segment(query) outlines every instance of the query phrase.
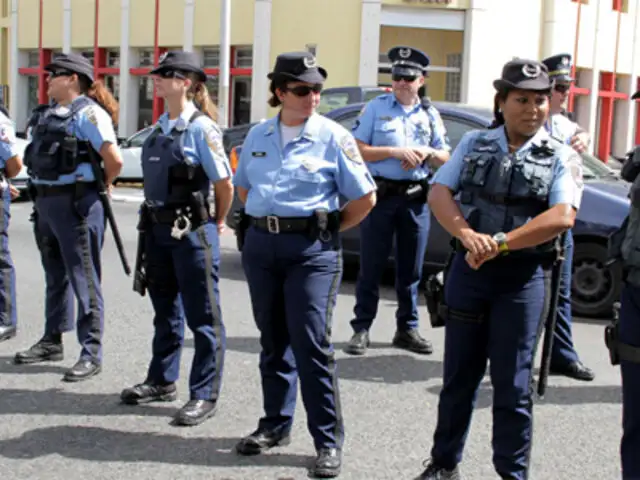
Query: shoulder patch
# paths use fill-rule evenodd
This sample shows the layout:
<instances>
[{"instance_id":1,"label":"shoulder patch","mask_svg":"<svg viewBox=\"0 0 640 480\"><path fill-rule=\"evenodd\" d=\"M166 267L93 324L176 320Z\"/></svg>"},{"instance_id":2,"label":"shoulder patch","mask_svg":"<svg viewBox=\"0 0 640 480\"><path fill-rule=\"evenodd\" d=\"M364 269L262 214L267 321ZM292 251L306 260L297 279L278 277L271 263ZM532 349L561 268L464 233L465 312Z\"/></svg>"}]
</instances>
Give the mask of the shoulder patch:
<instances>
[{"instance_id":1,"label":"shoulder patch","mask_svg":"<svg viewBox=\"0 0 640 480\"><path fill-rule=\"evenodd\" d=\"M94 106L91 105L87 107L85 111L85 115L88 121L97 127L98 123L97 114L95 110Z\"/></svg>"},{"instance_id":2,"label":"shoulder patch","mask_svg":"<svg viewBox=\"0 0 640 480\"><path fill-rule=\"evenodd\" d=\"M224 155L224 149L222 141L222 136L221 134L214 124L204 125L204 133L205 139L209 148L220 155Z\"/></svg>"},{"instance_id":3,"label":"shoulder patch","mask_svg":"<svg viewBox=\"0 0 640 480\"><path fill-rule=\"evenodd\" d=\"M355 163L363 164L364 162L354 138L350 135L345 135L340 143L340 147L349 160Z\"/></svg>"},{"instance_id":4,"label":"shoulder patch","mask_svg":"<svg viewBox=\"0 0 640 480\"><path fill-rule=\"evenodd\" d=\"M583 172L582 159L577 153L573 153L567 160L567 166L575 183L578 188L583 188L584 184L583 179Z\"/></svg>"}]
</instances>

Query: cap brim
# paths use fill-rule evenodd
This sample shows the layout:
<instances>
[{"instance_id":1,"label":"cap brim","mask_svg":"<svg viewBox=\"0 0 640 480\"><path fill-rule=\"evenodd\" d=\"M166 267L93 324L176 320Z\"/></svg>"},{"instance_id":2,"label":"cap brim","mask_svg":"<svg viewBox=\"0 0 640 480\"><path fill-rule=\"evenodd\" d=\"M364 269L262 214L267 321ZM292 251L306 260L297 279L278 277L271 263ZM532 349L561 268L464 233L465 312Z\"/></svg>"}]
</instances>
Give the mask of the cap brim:
<instances>
[{"instance_id":1,"label":"cap brim","mask_svg":"<svg viewBox=\"0 0 640 480\"><path fill-rule=\"evenodd\" d=\"M204 71L195 69L189 66L172 65L170 66L165 65L163 66L159 66L153 69L148 73L151 75L156 75L168 71L172 71L176 70L191 73L196 73L198 81L205 83L207 80L207 76Z\"/></svg>"},{"instance_id":2,"label":"cap brim","mask_svg":"<svg viewBox=\"0 0 640 480\"><path fill-rule=\"evenodd\" d=\"M568 84L572 83L576 80L575 79L568 75L563 75L559 76L551 77L551 80L554 82L564 84Z\"/></svg>"},{"instance_id":3,"label":"cap brim","mask_svg":"<svg viewBox=\"0 0 640 480\"><path fill-rule=\"evenodd\" d=\"M422 70L415 68L404 66L396 66L392 67L391 74L403 75L408 76L422 76L425 74Z\"/></svg>"},{"instance_id":4,"label":"cap brim","mask_svg":"<svg viewBox=\"0 0 640 480\"><path fill-rule=\"evenodd\" d=\"M81 75L87 78L92 83L94 82L94 78L93 74L90 74L82 71L78 71L78 68L73 65L70 65L65 62L59 62L54 60L54 61L46 65L44 68L45 71L52 72L58 69L63 69L76 74L77 75Z\"/></svg>"},{"instance_id":5,"label":"cap brim","mask_svg":"<svg viewBox=\"0 0 640 480\"><path fill-rule=\"evenodd\" d=\"M312 84L316 84L323 83L326 79L328 75L325 69L321 67L317 67L317 69L309 70L304 73L300 75L295 75L287 73L273 72L269 73L267 76L268 79L273 80L278 78L298 81Z\"/></svg>"},{"instance_id":6,"label":"cap brim","mask_svg":"<svg viewBox=\"0 0 640 480\"><path fill-rule=\"evenodd\" d=\"M493 85L496 90L509 89L516 89L523 90L538 91L543 92L552 90L549 83L539 79L533 79L522 81L517 84L503 80L504 79L498 79L493 82Z\"/></svg>"}]
</instances>

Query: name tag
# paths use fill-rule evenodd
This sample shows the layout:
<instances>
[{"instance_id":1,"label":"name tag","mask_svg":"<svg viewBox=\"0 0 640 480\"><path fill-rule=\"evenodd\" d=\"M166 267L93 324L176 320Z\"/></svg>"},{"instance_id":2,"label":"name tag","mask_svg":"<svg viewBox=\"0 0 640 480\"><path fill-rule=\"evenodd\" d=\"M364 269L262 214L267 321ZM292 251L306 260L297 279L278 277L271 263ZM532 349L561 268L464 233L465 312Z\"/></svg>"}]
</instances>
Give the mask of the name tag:
<instances>
[{"instance_id":1,"label":"name tag","mask_svg":"<svg viewBox=\"0 0 640 480\"><path fill-rule=\"evenodd\" d=\"M149 157L148 161L151 162L158 162L160 161L160 157L156 156L151 156L153 157Z\"/></svg>"},{"instance_id":2,"label":"name tag","mask_svg":"<svg viewBox=\"0 0 640 480\"><path fill-rule=\"evenodd\" d=\"M252 156L255 157L264 157L266 156L266 152L252 152Z\"/></svg>"}]
</instances>

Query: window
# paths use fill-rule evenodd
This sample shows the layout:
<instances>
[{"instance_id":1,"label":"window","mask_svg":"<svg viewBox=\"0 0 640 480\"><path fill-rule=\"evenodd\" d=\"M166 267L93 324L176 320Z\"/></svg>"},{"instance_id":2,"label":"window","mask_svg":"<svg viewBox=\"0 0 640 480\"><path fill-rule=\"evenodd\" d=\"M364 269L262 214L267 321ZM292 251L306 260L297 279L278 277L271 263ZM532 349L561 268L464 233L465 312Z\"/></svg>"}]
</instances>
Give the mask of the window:
<instances>
[{"instance_id":1,"label":"window","mask_svg":"<svg viewBox=\"0 0 640 480\"><path fill-rule=\"evenodd\" d=\"M356 112L350 112L343 116L334 120L348 130L351 131L356 119L359 115L359 111L354 111Z\"/></svg>"},{"instance_id":2,"label":"window","mask_svg":"<svg viewBox=\"0 0 640 480\"><path fill-rule=\"evenodd\" d=\"M119 68L120 64L120 52L117 50L108 50L106 56L106 66L112 68Z\"/></svg>"},{"instance_id":3,"label":"window","mask_svg":"<svg viewBox=\"0 0 640 480\"><path fill-rule=\"evenodd\" d=\"M94 62L94 52L92 51L83 51L81 52L80 52L82 56L86 58L89 62L93 64Z\"/></svg>"},{"instance_id":4,"label":"window","mask_svg":"<svg viewBox=\"0 0 640 480\"><path fill-rule=\"evenodd\" d=\"M28 54L27 63L27 67L32 68L36 68L38 67L40 63L39 57L39 53L36 49L35 51L29 51Z\"/></svg>"},{"instance_id":5,"label":"window","mask_svg":"<svg viewBox=\"0 0 640 480\"><path fill-rule=\"evenodd\" d=\"M31 112L39 105L38 90L38 77L31 74L28 78L28 88L27 111Z\"/></svg>"},{"instance_id":6,"label":"window","mask_svg":"<svg viewBox=\"0 0 640 480\"><path fill-rule=\"evenodd\" d=\"M237 47L235 51L235 55L234 66L236 68L252 68L252 58L253 56L252 47Z\"/></svg>"},{"instance_id":7,"label":"window","mask_svg":"<svg viewBox=\"0 0 640 480\"><path fill-rule=\"evenodd\" d=\"M445 100L449 102L460 102L461 78L460 70L462 61L462 54L448 54L446 58L447 65L445 66L452 68L457 68L458 72L446 72L445 93Z\"/></svg>"},{"instance_id":8,"label":"window","mask_svg":"<svg viewBox=\"0 0 640 480\"><path fill-rule=\"evenodd\" d=\"M119 95L120 79L118 75L109 75L104 78L105 85L112 93L115 99L119 101Z\"/></svg>"},{"instance_id":9,"label":"window","mask_svg":"<svg viewBox=\"0 0 640 480\"><path fill-rule=\"evenodd\" d=\"M213 47L209 48L202 49L204 68L218 68L220 64L220 53L218 47Z\"/></svg>"},{"instance_id":10,"label":"window","mask_svg":"<svg viewBox=\"0 0 640 480\"><path fill-rule=\"evenodd\" d=\"M211 99L214 104L218 105L218 96L219 80L219 76L209 76L207 80L206 85L208 91Z\"/></svg>"},{"instance_id":11,"label":"window","mask_svg":"<svg viewBox=\"0 0 640 480\"><path fill-rule=\"evenodd\" d=\"M365 103L381 95L389 93L392 91L390 88L380 88L382 89L370 90L366 91L364 97L364 101Z\"/></svg>"},{"instance_id":12,"label":"window","mask_svg":"<svg viewBox=\"0 0 640 480\"><path fill-rule=\"evenodd\" d=\"M148 127L143 130L138 132L132 136L128 140L128 148L141 148L153 129L152 127Z\"/></svg>"},{"instance_id":13,"label":"window","mask_svg":"<svg viewBox=\"0 0 640 480\"><path fill-rule=\"evenodd\" d=\"M320 103L316 111L321 114L325 114L332 110L345 106L349 103L349 94L346 92L335 92L337 93L322 94L320 99Z\"/></svg>"},{"instance_id":14,"label":"window","mask_svg":"<svg viewBox=\"0 0 640 480\"><path fill-rule=\"evenodd\" d=\"M449 117L443 115L442 118L444 124L447 132L447 137L452 151L456 148L464 134L472 130L480 128L476 125L469 124L460 120Z\"/></svg>"},{"instance_id":15,"label":"window","mask_svg":"<svg viewBox=\"0 0 640 480\"><path fill-rule=\"evenodd\" d=\"M139 66L142 67L153 66L154 64L154 55L152 50L140 50L139 53Z\"/></svg>"}]
</instances>

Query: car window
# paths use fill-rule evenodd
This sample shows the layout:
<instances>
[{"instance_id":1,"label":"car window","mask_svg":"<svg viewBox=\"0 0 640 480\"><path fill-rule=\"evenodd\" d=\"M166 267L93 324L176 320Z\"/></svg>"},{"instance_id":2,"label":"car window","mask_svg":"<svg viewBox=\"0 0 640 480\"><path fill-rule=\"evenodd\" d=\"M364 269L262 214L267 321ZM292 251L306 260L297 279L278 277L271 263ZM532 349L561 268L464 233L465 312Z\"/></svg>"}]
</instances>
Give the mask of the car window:
<instances>
[{"instance_id":1,"label":"car window","mask_svg":"<svg viewBox=\"0 0 640 480\"><path fill-rule=\"evenodd\" d=\"M607 177L617 176L616 172L608 167L600 160L587 152L583 152L581 155L583 162L583 177L589 179L595 179Z\"/></svg>"},{"instance_id":2,"label":"car window","mask_svg":"<svg viewBox=\"0 0 640 480\"><path fill-rule=\"evenodd\" d=\"M441 115L444 124L447 132L447 136L451 147L452 152L457 146L464 134L471 130L477 129L481 127L445 115Z\"/></svg>"},{"instance_id":3,"label":"car window","mask_svg":"<svg viewBox=\"0 0 640 480\"><path fill-rule=\"evenodd\" d=\"M349 94L346 92L337 92L333 93L326 93L321 94L320 103L317 108L317 112L321 114L325 114L332 110L342 107L346 106L349 102Z\"/></svg>"},{"instance_id":4,"label":"car window","mask_svg":"<svg viewBox=\"0 0 640 480\"><path fill-rule=\"evenodd\" d=\"M360 112L356 110L357 111L352 111L338 118L333 119L349 131L351 131L354 123Z\"/></svg>"},{"instance_id":5,"label":"car window","mask_svg":"<svg viewBox=\"0 0 640 480\"><path fill-rule=\"evenodd\" d=\"M364 97L364 102L367 102L381 95L388 93L388 91L386 90L381 89L377 90L369 90L365 92Z\"/></svg>"},{"instance_id":6,"label":"car window","mask_svg":"<svg viewBox=\"0 0 640 480\"><path fill-rule=\"evenodd\" d=\"M152 131L152 128L145 128L132 136L128 139L129 147L142 147L146 139Z\"/></svg>"}]
</instances>

